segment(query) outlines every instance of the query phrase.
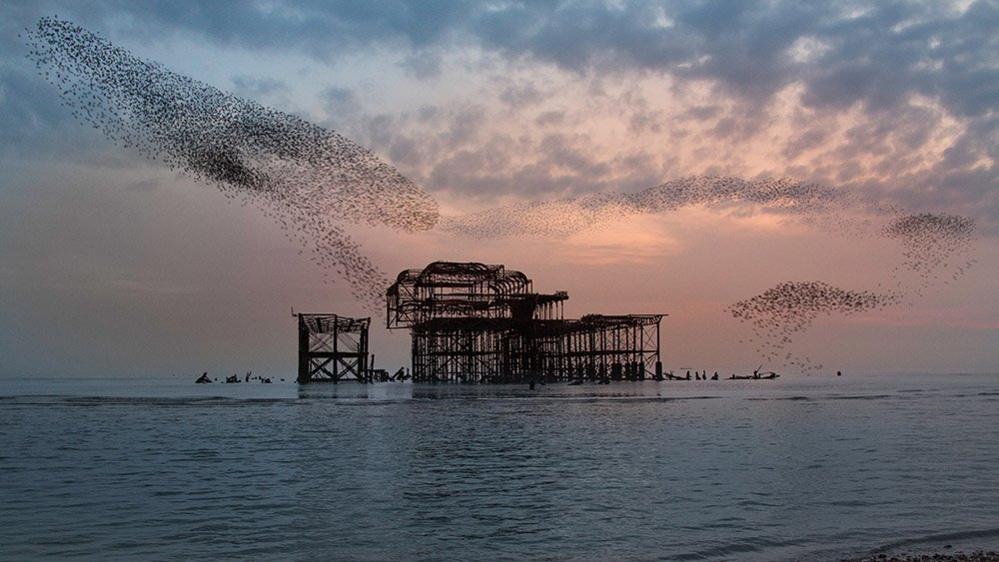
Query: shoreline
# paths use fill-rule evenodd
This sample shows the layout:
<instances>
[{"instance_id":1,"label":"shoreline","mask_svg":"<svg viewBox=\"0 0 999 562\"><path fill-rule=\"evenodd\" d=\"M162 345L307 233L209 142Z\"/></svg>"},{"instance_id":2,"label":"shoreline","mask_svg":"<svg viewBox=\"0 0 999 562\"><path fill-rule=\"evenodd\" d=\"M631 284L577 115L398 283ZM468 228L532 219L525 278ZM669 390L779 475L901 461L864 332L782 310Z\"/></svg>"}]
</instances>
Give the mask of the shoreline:
<instances>
[{"instance_id":1,"label":"shoreline","mask_svg":"<svg viewBox=\"0 0 999 562\"><path fill-rule=\"evenodd\" d=\"M846 559L842 562L999 562L999 551L978 549L967 551L963 550L953 551L913 552L881 553L855 558Z\"/></svg>"}]
</instances>

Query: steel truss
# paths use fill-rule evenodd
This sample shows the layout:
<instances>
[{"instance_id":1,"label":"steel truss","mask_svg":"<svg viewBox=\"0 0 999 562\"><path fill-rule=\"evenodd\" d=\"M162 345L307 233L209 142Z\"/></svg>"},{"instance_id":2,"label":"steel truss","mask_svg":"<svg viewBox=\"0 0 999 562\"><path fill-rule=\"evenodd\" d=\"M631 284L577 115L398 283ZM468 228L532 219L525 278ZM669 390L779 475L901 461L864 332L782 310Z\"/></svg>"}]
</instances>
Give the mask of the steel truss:
<instances>
[{"instance_id":1,"label":"steel truss","mask_svg":"<svg viewBox=\"0 0 999 562\"><path fill-rule=\"evenodd\" d=\"M653 374L661 378L659 337L662 314L614 315L588 315L578 319L563 319L563 304L569 297L564 291L550 294L532 293L532 281L521 272L506 270L503 266L474 263L435 262L424 269L403 271L387 293L387 320L389 328L407 328L411 329L413 378L415 382L498 383L580 380L642 380Z\"/></svg>"},{"instance_id":2,"label":"steel truss","mask_svg":"<svg viewBox=\"0 0 999 562\"><path fill-rule=\"evenodd\" d=\"M331 382L335 383L346 380L366 381L369 376L368 334L370 323L370 318L355 319L331 314L301 314L297 314L299 326L299 353L298 384L306 384L312 382Z\"/></svg>"}]
</instances>

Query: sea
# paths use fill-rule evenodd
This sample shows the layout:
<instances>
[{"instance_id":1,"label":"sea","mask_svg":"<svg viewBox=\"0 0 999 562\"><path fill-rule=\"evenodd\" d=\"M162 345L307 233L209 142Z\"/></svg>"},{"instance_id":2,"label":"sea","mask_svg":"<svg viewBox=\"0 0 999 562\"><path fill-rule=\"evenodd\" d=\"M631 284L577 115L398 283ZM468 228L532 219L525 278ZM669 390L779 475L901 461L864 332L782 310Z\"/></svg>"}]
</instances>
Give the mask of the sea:
<instances>
[{"instance_id":1,"label":"sea","mask_svg":"<svg viewBox=\"0 0 999 562\"><path fill-rule=\"evenodd\" d=\"M201 560L837 560L886 552L938 552L999 546L999 375L852 375L788 376L772 381L713 381L616 383L607 385L471 386L396 383L299 386L291 382L194 385L193 378L59 379L0 379L0 559Z\"/></svg>"}]
</instances>

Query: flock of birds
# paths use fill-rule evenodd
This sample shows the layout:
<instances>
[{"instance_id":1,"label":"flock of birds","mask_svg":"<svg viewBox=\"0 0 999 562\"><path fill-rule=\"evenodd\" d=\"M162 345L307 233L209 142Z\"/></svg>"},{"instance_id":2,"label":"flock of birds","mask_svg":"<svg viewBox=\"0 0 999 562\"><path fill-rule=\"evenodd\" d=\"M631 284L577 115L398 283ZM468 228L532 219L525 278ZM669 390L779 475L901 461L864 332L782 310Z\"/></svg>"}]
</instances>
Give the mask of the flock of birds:
<instances>
[{"instance_id":1,"label":"flock of birds","mask_svg":"<svg viewBox=\"0 0 999 562\"><path fill-rule=\"evenodd\" d=\"M898 304L901 299L899 294L848 290L833 286L820 281L790 282L780 283L751 298L737 302L728 308L732 316L739 320L750 324L753 336L747 342L756 345L755 352L768 364L778 363L805 373L822 370L823 365L811 361L809 357L799 357L789 349L793 341L793 336L809 328L820 315L849 315L882 308Z\"/></svg>"},{"instance_id":2,"label":"flock of birds","mask_svg":"<svg viewBox=\"0 0 999 562\"><path fill-rule=\"evenodd\" d=\"M975 222L969 218L955 215L924 213L898 216L883 228L882 234L899 242L902 248L901 261L891 272L895 284L893 290L903 292L911 296L922 297L926 289L938 284L947 284L958 279L978 261L974 259L966 259L975 240Z\"/></svg>"},{"instance_id":3,"label":"flock of birds","mask_svg":"<svg viewBox=\"0 0 999 562\"><path fill-rule=\"evenodd\" d=\"M965 261L975 239L975 224L972 219L953 215L924 213L895 216L882 230L881 234L898 241L902 247L902 261L892 271L893 284L886 290L876 292L847 290L821 282L784 282L757 295L731 305L727 310L739 321L751 324L752 334L748 341L766 362L776 362L804 373L822 370L823 365L789 351L795 335L809 328L819 315L849 315L899 305L914 297L922 296L926 289L939 283L945 284L959 278L975 263L974 259Z\"/></svg>"},{"instance_id":4,"label":"flock of birds","mask_svg":"<svg viewBox=\"0 0 999 562\"><path fill-rule=\"evenodd\" d=\"M524 235L567 235L636 215L665 213L696 205L717 205L727 203L743 203L759 205L774 211L799 216L828 216L834 208L860 206L851 194L821 184L795 181L787 178L752 180L720 176L693 176L673 180L633 193L596 193L573 198L517 204L454 217L441 217L439 228L444 231L474 238L489 238Z\"/></svg>"},{"instance_id":5,"label":"flock of birds","mask_svg":"<svg viewBox=\"0 0 999 562\"><path fill-rule=\"evenodd\" d=\"M349 282L354 295L369 305L381 304L387 278L363 253L342 226L346 222L380 225L404 231L428 230L436 224L438 212L437 202L408 178L350 139L291 115L224 92L140 58L77 25L54 17L46 17L25 34L30 54L43 77L55 85L75 117L101 131L107 138L124 148L134 150L217 187L228 197L263 203L262 208L292 238L313 251L313 261L331 276L335 274Z\"/></svg>"},{"instance_id":6,"label":"flock of birds","mask_svg":"<svg viewBox=\"0 0 999 562\"><path fill-rule=\"evenodd\" d=\"M856 210L892 219L880 234L899 241L903 249L901 262L892 273L894 288L880 292L844 290L821 282L785 282L729 307L730 314L753 327L753 341L764 359L807 372L821 367L788 351L795 335L808 328L819 315L850 314L897 305L943 279L944 271L959 277L975 262L956 263L974 241L975 222L965 217L933 214L910 215L829 186L786 179L746 180L730 177L700 176L677 179L634 193L603 193L509 206L455 217L440 217L436 200L388 164L344 136L296 117L229 94L140 58L77 25L48 16L25 33L30 55L42 76L59 88L60 95L75 117L101 131L110 140L214 186L230 198L259 204L295 242L312 251L312 259L328 278L346 279L355 297L369 310L380 311L388 279L347 233L344 223L379 225L407 232L436 228L448 234L477 238L530 235L563 236L640 214L664 213L695 205L753 204L844 232L853 224L844 210Z\"/></svg>"}]
</instances>

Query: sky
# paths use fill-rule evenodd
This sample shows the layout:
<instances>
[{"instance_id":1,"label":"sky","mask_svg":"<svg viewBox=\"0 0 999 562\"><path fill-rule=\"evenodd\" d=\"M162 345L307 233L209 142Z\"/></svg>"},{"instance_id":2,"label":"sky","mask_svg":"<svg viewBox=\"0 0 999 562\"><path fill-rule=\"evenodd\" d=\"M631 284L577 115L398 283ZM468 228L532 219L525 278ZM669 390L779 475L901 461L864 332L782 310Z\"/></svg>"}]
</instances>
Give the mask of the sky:
<instances>
[{"instance_id":1,"label":"sky","mask_svg":"<svg viewBox=\"0 0 999 562\"><path fill-rule=\"evenodd\" d=\"M215 188L112 143L74 118L28 58L22 32L44 16L59 15L180 74L337 131L381 156L438 200L443 216L597 193L629 193L685 176L785 177L832 186L910 211L960 214L977 222L973 269L898 306L845 317L821 317L794 342L795 350L835 369L858 372L996 372L999 368L999 53L999 2L467 2L455 0L412 2L65 2L13 0L0 4L0 376L152 376L244 372L293 377L297 339L291 309L367 315L342 282L331 283L260 208L232 203ZM437 230L412 234L357 224L348 228L372 260L389 274L440 259L500 263L527 273L541 291L568 290L567 314L663 312L662 358L667 367L751 371L758 358L726 307L783 281L820 281L860 290L878 286L901 259L898 244L789 219L748 204L735 204L629 217L572 234L468 238ZM409 362L408 335L384 330L377 317L371 338L376 365L392 369Z\"/></svg>"}]
</instances>

